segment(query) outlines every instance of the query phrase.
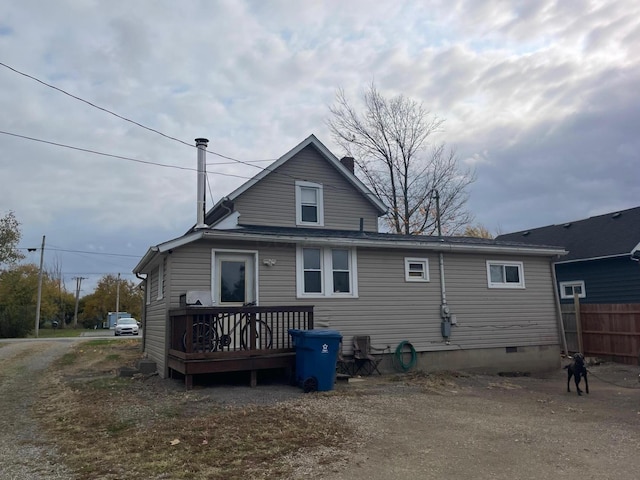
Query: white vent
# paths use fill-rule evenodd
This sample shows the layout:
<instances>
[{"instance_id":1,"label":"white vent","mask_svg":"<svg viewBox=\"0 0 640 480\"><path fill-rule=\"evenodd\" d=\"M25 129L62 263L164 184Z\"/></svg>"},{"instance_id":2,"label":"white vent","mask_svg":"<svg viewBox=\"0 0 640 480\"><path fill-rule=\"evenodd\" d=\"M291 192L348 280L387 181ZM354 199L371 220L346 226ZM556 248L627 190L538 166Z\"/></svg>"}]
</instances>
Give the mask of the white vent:
<instances>
[{"instance_id":1,"label":"white vent","mask_svg":"<svg viewBox=\"0 0 640 480\"><path fill-rule=\"evenodd\" d=\"M210 291L194 291L187 291L186 296L186 305L191 306L212 306L212 299Z\"/></svg>"}]
</instances>

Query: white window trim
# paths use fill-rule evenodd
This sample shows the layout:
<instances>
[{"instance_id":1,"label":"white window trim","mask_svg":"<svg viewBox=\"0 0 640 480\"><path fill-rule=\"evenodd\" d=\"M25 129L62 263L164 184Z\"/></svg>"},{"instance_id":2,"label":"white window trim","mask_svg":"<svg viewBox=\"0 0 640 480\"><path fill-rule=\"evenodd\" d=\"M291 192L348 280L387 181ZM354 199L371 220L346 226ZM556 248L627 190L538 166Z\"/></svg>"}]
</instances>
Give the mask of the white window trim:
<instances>
[{"instance_id":1,"label":"white window trim","mask_svg":"<svg viewBox=\"0 0 640 480\"><path fill-rule=\"evenodd\" d=\"M580 286L582 293L578 294L578 298L586 298L586 292L585 285L584 281L580 280L581 281L565 281L559 283L560 293L561 299L575 299L573 294L569 296L565 294L565 286Z\"/></svg>"},{"instance_id":2,"label":"white window trim","mask_svg":"<svg viewBox=\"0 0 640 480\"><path fill-rule=\"evenodd\" d=\"M296 225L303 226L324 226L323 189L323 185L316 183L304 181L296 181L295 184L296 219ZM318 222L306 222L302 220L302 199L301 188L304 187L317 189L317 201L318 203L317 208Z\"/></svg>"},{"instance_id":3,"label":"white window trim","mask_svg":"<svg viewBox=\"0 0 640 480\"><path fill-rule=\"evenodd\" d=\"M296 282L297 298L358 298L357 256L357 250L354 248L335 246L331 247L327 247L312 245L298 245L296 249ZM313 248L320 249L321 253L321 284L322 292L318 293L304 293L304 267L303 248ZM349 250L350 286L350 292L340 293L334 293L333 290L332 250Z\"/></svg>"},{"instance_id":4,"label":"white window trim","mask_svg":"<svg viewBox=\"0 0 640 480\"><path fill-rule=\"evenodd\" d=\"M158 285L157 300L161 300L163 299L163 295L164 273L164 260L162 259L160 265L159 263L158 272Z\"/></svg>"},{"instance_id":5,"label":"white window trim","mask_svg":"<svg viewBox=\"0 0 640 480\"><path fill-rule=\"evenodd\" d=\"M405 282L430 282L429 269L429 262L427 258L404 257L405 273ZM423 265L423 277L412 277L409 275L410 271L410 263L419 263Z\"/></svg>"},{"instance_id":6,"label":"white window trim","mask_svg":"<svg viewBox=\"0 0 640 480\"><path fill-rule=\"evenodd\" d=\"M514 261L486 260L486 269L488 288L505 289L525 289L525 285L524 270L523 262ZM520 283L510 283L504 282L500 283L491 281L491 275L490 268L492 265L509 266L514 266L518 267L519 271L519 275Z\"/></svg>"}]
</instances>

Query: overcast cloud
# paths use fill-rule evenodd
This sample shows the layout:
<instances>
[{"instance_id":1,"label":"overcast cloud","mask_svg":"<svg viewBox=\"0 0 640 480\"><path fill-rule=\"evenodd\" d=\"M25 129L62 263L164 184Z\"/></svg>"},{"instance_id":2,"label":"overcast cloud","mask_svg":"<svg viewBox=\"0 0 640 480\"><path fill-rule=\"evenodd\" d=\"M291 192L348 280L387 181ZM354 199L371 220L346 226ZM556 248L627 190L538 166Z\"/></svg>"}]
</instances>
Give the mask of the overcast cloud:
<instances>
[{"instance_id":1,"label":"overcast cloud","mask_svg":"<svg viewBox=\"0 0 640 480\"><path fill-rule=\"evenodd\" d=\"M277 158L313 132L339 157L342 153L332 142L324 123L338 87L355 100L373 79L385 95L403 94L421 101L447 122L439 139L455 147L462 163L476 168L477 180L472 186L468 206L478 223L501 233L577 219L640 205L640 3L636 1L445 1L422 2L382 1L63 1L24 0L0 3L0 62L135 121L191 144L196 136L210 138L209 150L247 162ZM69 285L73 276L88 277L83 293L88 293L101 274L121 272L126 278L148 247L183 234L195 220L196 149L135 126L0 66L0 131L186 169L167 168L90 154L0 134L0 216L12 209L23 226L22 247L39 246L43 235L47 236L46 262L59 262ZM208 154L208 179L214 201L233 190L259 169ZM37 252L28 258L37 263Z\"/></svg>"}]
</instances>

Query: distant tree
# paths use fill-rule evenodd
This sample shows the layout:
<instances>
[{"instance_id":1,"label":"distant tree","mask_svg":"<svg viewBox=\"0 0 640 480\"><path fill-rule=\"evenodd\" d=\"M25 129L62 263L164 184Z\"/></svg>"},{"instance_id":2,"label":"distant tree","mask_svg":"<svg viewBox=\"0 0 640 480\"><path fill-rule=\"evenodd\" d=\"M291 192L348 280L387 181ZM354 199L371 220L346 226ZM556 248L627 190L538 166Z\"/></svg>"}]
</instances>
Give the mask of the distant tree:
<instances>
[{"instance_id":1,"label":"distant tree","mask_svg":"<svg viewBox=\"0 0 640 480\"><path fill-rule=\"evenodd\" d=\"M10 211L2 217L0 217L0 269L4 263L6 265L11 265L24 258L24 255L16 249L21 237L20 224L15 217L14 213Z\"/></svg>"},{"instance_id":2,"label":"distant tree","mask_svg":"<svg viewBox=\"0 0 640 480\"><path fill-rule=\"evenodd\" d=\"M385 220L388 227L392 232L406 234L432 234L437 231L435 192L439 192L441 225L443 233L452 235L471 222L472 217L465 207L468 197L467 188L475 179L474 172L461 168L453 150L447 150L444 144L434 144L431 137L442 128L443 120L429 112L422 104L402 95L386 99L372 83L363 96L364 106L362 111L357 110L346 97L343 90L337 91L335 103L330 109L331 117L326 121L333 138L355 162L366 183L390 208Z\"/></svg>"},{"instance_id":3,"label":"distant tree","mask_svg":"<svg viewBox=\"0 0 640 480\"><path fill-rule=\"evenodd\" d=\"M0 273L0 311L5 313L0 314L0 332L5 332L6 336L17 337L24 336L34 328L35 313L37 301L39 267L34 264L17 265ZM43 276L41 306L40 310L41 326L47 321L58 320L61 302L67 304L71 301L70 294L60 295L58 284L56 280L51 278L48 273L44 272Z\"/></svg>"},{"instance_id":4,"label":"distant tree","mask_svg":"<svg viewBox=\"0 0 640 480\"><path fill-rule=\"evenodd\" d=\"M461 236L468 237L482 238L489 239L493 239L494 235L484 226L480 224L475 225L468 225L465 229Z\"/></svg>"},{"instance_id":5,"label":"distant tree","mask_svg":"<svg viewBox=\"0 0 640 480\"><path fill-rule=\"evenodd\" d=\"M94 325L99 322L105 321L109 312L116 311L117 286L119 282L120 301L118 310L122 312L126 311L136 318L140 318L142 304L143 294L133 281L121 279L118 281L118 276L109 274L102 277L99 281L93 293L84 297L83 298L84 307L82 317L83 324L88 325Z\"/></svg>"}]
</instances>

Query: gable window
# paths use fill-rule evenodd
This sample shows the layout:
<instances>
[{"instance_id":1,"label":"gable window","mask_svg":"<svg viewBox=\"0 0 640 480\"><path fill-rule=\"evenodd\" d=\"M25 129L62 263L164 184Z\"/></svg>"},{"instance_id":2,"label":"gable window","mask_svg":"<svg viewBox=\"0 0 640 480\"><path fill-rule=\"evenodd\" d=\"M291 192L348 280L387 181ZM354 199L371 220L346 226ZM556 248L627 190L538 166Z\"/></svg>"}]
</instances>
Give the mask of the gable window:
<instances>
[{"instance_id":1,"label":"gable window","mask_svg":"<svg viewBox=\"0 0 640 480\"><path fill-rule=\"evenodd\" d=\"M356 258L355 249L322 247L298 247L297 252L297 297L315 297L336 296L357 297Z\"/></svg>"},{"instance_id":2,"label":"gable window","mask_svg":"<svg viewBox=\"0 0 640 480\"><path fill-rule=\"evenodd\" d=\"M488 286L490 288L512 288L521 289L525 288L523 268L522 262L512 262L486 261L487 268Z\"/></svg>"},{"instance_id":3,"label":"gable window","mask_svg":"<svg viewBox=\"0 0 640 480\"><path fill-rule=\"evenodd\" d=\"M560 291L562 299L573 299L575 294L577 293L579 298L586 298L586 293L584 281L568 281L566 282L560 282Z\"/></svg>"},{"instance_id":4,"label":"gable window","mask_svg":"<svg viewBox=\"0 0 640 480\"><path fill-rule=\"evenodd\" d=\"M323 205L323 188L321 184L302 181L296 181L295 185L296 193L296 224L304 226L324 226Z\"/></svg>"},{"instance_id":5,"label":"gable window","mask_svg":"<svg viewBox=\"0 0 640 480\"><path fill-rule=\"evenodd\" d=\"M405 282L429 282L429 276L428 259L424 258L404 258L405 268Z\"/></svg>"}]
</instances>

